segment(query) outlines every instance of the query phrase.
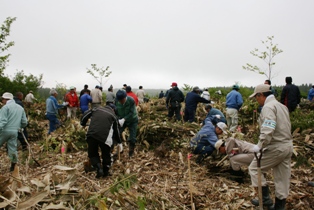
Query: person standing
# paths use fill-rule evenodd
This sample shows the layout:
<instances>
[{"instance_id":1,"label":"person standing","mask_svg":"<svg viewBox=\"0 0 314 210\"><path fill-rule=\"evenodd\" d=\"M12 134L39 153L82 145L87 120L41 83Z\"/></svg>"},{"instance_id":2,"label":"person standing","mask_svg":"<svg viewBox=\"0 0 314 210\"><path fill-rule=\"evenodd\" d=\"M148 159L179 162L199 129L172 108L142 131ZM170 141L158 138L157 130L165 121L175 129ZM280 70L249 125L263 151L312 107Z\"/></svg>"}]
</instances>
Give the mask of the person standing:
<instances>
[{"instance_id":1,"label":"person standing","mask_svg":"<svg viewBox=\"0 0 314 210\"><path fill-rule=\"evenodd\" d=\"M286 77L285 82L286 80L286 86L284 86L283 90L282 90L280 102L286 106L287 106L290 113L294 111L299 103L300 103L300 91L298 87L296 85L292 84L292 77Z\"/></svg>"},{"instance_id":2,"label":"person standing","mask_svg":"<svg viewBox=\"0 0 314 210\"><path fill-rule=\"evenodd\" d=\"M204 98L199 95L200 90L198 86L195 86L191 92L187 93L185 100L185 104L184 119L185 122L190 122L190 123L195 121L195 117L197 106L197 105L199 102L206 103L210 103L212 102Z\"/></svg>"},{"instance_id":3,"label":"person standing","mask_svg":"<svg viewBox=\"0 0 314 210\"><path fill-rule=\"evenodd\" d=\"M158 98L160 99L164 97L164 93L162 89L160 93L159 92L159 97Z\"/></svg>"},{"instance_id":4,"label":"person standing","mask_svg":"<svg viewBox=\"0 0 314 210\"><path fill-rule=\"evenodd\" d=\"M105 177L110 176L109 170L112 163L111 160L111 147L113 144L113 137L118 142L120 147L122 147L118 125L117 118L111 105L107 105L104 107L100 106L92 109L85 112L81 119L81 124L84 128L89 118L91 119L89 127L86 136L86 140L88 144L88 156L93 166L97 171L96 178ZM101 153L102 161L98 152L99 147L101 149Z\"/></svg>"},{"instance_id":5,"label":"person standing","mask_svg":"<svg viewBox=\"0 0 314 210\"><path fill-rule=\"evenodd\" d=\"M71 86L70 89L70 91L66 94L65 101L68 102L67 109L67 119L76 118L76 115L77 109L79 106L79 100L77 96L77 94L75 90L75 87Z\"/></svg>"},{"instance_id":6,"label":"person standing","mask_svg":"<svg viewBox=\"0 0 314 210\"><path fill-rule=\"evenodd\" d=\"M114 104L115 102L116 97L114 93L113 92L113 88L111 85L108 89L108 92L106 96L106 102L107 106L109 104Z\"/></svg>"},{"instance_id":7,"label":"person standing","mask_svg":"<svg viewBox=\"0 0 314 210\"><path fill-rule=\"evenodd\" d=\"M133 93L131 87L132 86L127 86L126 89L127 96L129 96L133 98L137 107L138 104L139 102L137 95L136 97L136 94Z\"/></svg>"},{"instance_id":8,"label":"person standing","mask_svg":"<svg viewBox=\"0 0 314 210\"><path fill-rule=\"evenodd\" d=\"M35 100L36 101L38 100L34 97L33 92L31 89L28 94L27 94L25 98L25 102L32 104L34 101Z\"/></svg>"},{"instance_id":9,"label":"person standing","mask_svg":"<svg viewBox=\"0 0 314 210\"><path fill-rule=\"evenodd\" d=\"M92 99L88 92L88 90L85 90L84 94L80 97L80 108L83 115L89 108L89 103L93 102L92 101Z\"/></svg>"},{"instance_id":10,"label":"person standing","mask_svg":"<svg viewBox=\"0 0 314 210\"><path fill-rule=\"evenodd\" d=\"M206 89L202 92L201 97L207 100L210 100L210 92L209 94L208 89Z\"/></svg>"},{"instance_id":11,"label":"person standing","mask_svg":"<svg viewBox=\"0 0 314 210\"><path fill-rule=\"evenodd\" d=\"M18 162L17 143L18 131L22 128L26 127L28 121L24 109L13 100L13 96L10 92L5 92L2 96L2 102L4 105L0 110L0 148L6 141L8 150L8 154L11 164L10 171L13 171L17 162Z\"/></svg>"},{"instance_id":12,"label":"person standing","mask_svg":"<svg viewBox=\"0 0 314 210\"><path fill-rule=\"evenodd\" d=\"M263 106L259 120L260 134L258 143L252 148L252 152L258 153L258 152L262 151L261 165L260 167L262 174L262 189L263 205L268 206L272 206L273 202L269 195L269 191L264 174L272 168L275 188L275 204L274 208L277 210L284 210L285 208L286 198L288 197L289 193L291 170L291 158L293 151L293 138L291 134L291 125L288 108L277 101L271 91L271 86L264 84L262 84L255 87L254 92L250 97L256 99L259 105ZM249 171L253 187L257 189L258 183L257 161L255 158L249 166ZM251 201L253 205L258 206L259 204L258 199L252 199Z\"/></svg>"},{"instance_id":13,"label":"person standing","mask_svg":"<svg viewBox=\"0 0 314 210\"><path fill-rule=\"evenodd\" d=\"M92 108L100 106L102 101L102 92L100 90L98 84L97 86L96 84L95 89L92 90L90 96L91 94L92 100Z\"/></svg>"},{"instance_id":14,"label":"person standing","mask_svg":"<svg viewBox=\"0 0 314 210\"><path fill-rule=\"evenodd\" d=\"M177 87L177 83L175 82L174 81L171 85L171 88L168 93L166 97L166 106L168 110L168 118L171 119L175 113L176 119L178 121L182 120L181 119L181 112L180 114L181 108L181 104L184 100L185 98L181 90Z\"/></svg>"},{"instance_id":15,"label":"person standing","mask_svg":"<svg viewBox=\"0 0 314 210\"><path fill-rule=\"evenodd\" d=\"M226 99L226 108L227 106L226 113L226 118L228 127L231 132L235 132L237 128L238 124L238 112L241 107L243 103L243 99L241 94L238 92L240 88L239 87L238 85L233 85L232 91L227 94Z\"/></svg>"},{"instance_id":16,"label":"person standing","mask_svg":"<svg viewBox=\"0 0 314 210\"><path fill-rule=\"evenodd\" d=\"M138 118L135 101L132 97L128 96L124 90L119 90L116 94L116 100L117 98L116 107L116 112L119 119L118 121L121 127L120 130L121 135L125 128L129 128L129 135L128 139L129 147L129 157L133 156L134 151L136 142L137 127L138 123Z\"/></svg>"},{"instance_id":17,"label":"person standing","mask_svg":"<svg viewBox=\"0 0 314 210\"><path fill-rule=\"evenodd\" d=\"M143 90L143 86L139 86L139 89L136 93L136 97L137 95L140 104L143 103L144 103L145 91Z\"/></svg>"},{"instance_id":18,"label":"person standing","mask_svg":"<svg viewBox=\"0 0 314 210\"><path fill-rule=\"evenodd\" d=\"M196 160L198 164L202 162L207 157L212 154L215 149L215 145L218 140L218 135L220 135L223 133L227 134L227 128L226 124L221 122L217 123L217 125L213 125L211 121L207 118L204 125L198 133L191 139L190 144L191 149L194 155L195 154L199 154L199 155Z\"/></svg>"},{"instance_id":19,"label":"person standing","mask_svg":"<svg viewBox=\"0 0 314 210\"><path fill-rule=\"evenodd\" d=\"M27 144L21 132L23 132L24 135L26 139L28 138L28 134L26 128L26 127L22 130L24 131L19 131L18 134L18 139L20 142L22 146L22 150L24 151L27 150ZM15 103L19 105L24 109L24 105L22 99L23 101L23 93L21 92L17 92L14 98Z\"/></svg>"},{"instance_id":20,"label":"person standing","mask_svg":"<svg viewBox=\"0 0 314 210\"><path fill-rule=\"evenodd\" d=\"M308 96L308 100L311 102L313 102L314 100L313 101L314 95L314 84L310 90L309 89Z\"/></svg>"},{"instance_id":21,"label":"person standing","mask_svg":"<svg viewBox=\"0 0 314 210\"><path fill-rule=\"evenodd\" d=\"M79 100L81 96L87 91L87 92L90 96L91 91L88 89L88 85L86 84L85 84L83 89L81 90L79 98Z\"/></svg>"},{"instance_id":22,"label":"person standing","mask_svg":"<svg viewBox=\"0 0 314 210\"><path fill-rule=\"evenodd\" d=\"M57 117L58 111L58 109L63 108L66 104L67 106L67 102L66 101L64 105L59 105L56 98L58 94L56 90L55 89L51 89L50 92L50 97L47 98L46 103L46 117L49 121L49 129L48 134L49 134L55 131L60 125L60 123Z\"/></svg>"}]
</instances>

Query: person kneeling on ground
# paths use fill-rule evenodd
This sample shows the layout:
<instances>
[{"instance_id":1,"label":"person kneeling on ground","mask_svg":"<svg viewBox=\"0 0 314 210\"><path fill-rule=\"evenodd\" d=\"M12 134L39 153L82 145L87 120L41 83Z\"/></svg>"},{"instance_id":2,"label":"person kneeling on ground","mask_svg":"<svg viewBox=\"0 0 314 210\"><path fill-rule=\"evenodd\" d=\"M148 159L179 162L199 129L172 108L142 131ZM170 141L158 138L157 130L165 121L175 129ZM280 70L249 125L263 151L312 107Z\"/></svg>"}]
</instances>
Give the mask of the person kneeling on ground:
<instances>
[{"instance_id":1,"label":"person kneeling on ground","mask_svg":"<svg viewBox=\"0 0 314 210\"><path fill-rule=\"evenodd\" d=\"M190 142L190 146L193 152L193 154L199 154L199 155L196 161L199 164L208 156L212 154L212 153L215 149L215 144L218 140L218 135L221 135L222 133L227 134L227 126L225 123L221 122L218 123L214 126L209 118L207 118L206 117L204 126L201 129L191 140Z\"/></svg>"},{"instance_id":2,"label":"person kneeling on ground","mask_svg":"<svg viewBox=\"0 0 314 210\"><path fill-rule=\"evenodd\" d=\"M252 161L255 158L254 153L251 152L254 146L254 144L244 141L233 138L228 138L225 140L218 140L215 145L215 147L218 153L223 154L227 154L229 159L232 170L232 174L238 176L243 176L244 174L241 170L241 166L246 165L244 166L249 166Z\"/></svg>"},{"instance_id":3,"label":"person kneeling on ground","mask_svg":"<svg viewBox=\"0 0 314 210\"><path fill-rule=\"evenodd\" d=\"M91 164L97 171L96 178L104 177L109 176L109 168L111 165L111 147L113 143L113 136L119 145L121 151L122 151L122 147L117 118L114 112L114 105L108 105L104 107L99 106L85 112L81 119L81 125L85 127L87 122L90 117L91 121L86 135L86 139L88 144L88 156L90 159ZM98 146L101 150L102 156L102 167L100 157L98 151Z\"/></svg>"}]
</instances>

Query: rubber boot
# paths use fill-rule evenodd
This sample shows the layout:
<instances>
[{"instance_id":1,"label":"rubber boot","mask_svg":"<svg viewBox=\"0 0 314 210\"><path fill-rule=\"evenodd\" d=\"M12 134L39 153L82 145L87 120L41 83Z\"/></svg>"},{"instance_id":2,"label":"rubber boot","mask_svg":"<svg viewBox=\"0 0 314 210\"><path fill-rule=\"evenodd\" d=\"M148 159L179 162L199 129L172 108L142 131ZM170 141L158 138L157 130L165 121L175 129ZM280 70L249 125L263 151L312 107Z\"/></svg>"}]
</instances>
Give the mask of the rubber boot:
<instances>
[{"instance_id":1,"label":"rubber boot","mask_svg":"<svg viewBox=\"0 0 314 210\"><path fill-rule=\"evenodd\" d=\"M132 157L133 156L135 147L135 143L129 142L129 157Z\"/></svg>"},{"instance_id":2,"label":"rubber boot","mask_svg":"<svg viewBox=\"0 0 314 210\"><path fill-rule=\"evenodd\" d=\"M286 199L284 199L280 200L280 199L276 197L275 199L275 203L274 210L285 210Z\"/></svg>"},{"instance_id":3,"label":"rubber boot","mask_svg":"<svg viewBox=\"0 0 314 210\"><path fill-rule=\"evenodd\" d=\"M96 178L99 178L103 176L104 174L103 170L100 163L95 164L97 165L93 165L94 169L95 167L97 171Z\"/></svg>"},{"instance_id":4,"label":"rubber boot","mask_svg":"<svg viewBox=\"0 0 314 210\"><path fill-rule=\"evenodd\" d=\"M14 171L16 163L11 162L13 163L11 163L10 172Z\"/></svg>"},{"instance_id":5,"label":"rubber boot","mask_svg":"<svg viewBox=\"0 0 314 210\"><path fill-rule=\"evenodd\" d=\"M268 206L266 207L273 206L273 202L271 198L270 199L269 190L268 186L263 186L262 188L262 192L263 206ZM251 202L253 205L258 206L259 206L259 200L257 199L252 199Z\"/></svg>"},{"instance_id":6,"label":"rubber boot","mask_svg":"<svg viewBox=\"0 0 314 210\"><path fill-rule=\"evenodd\" d=\"M103 168L104 173L103 177L111 176L111 174L109 172L109 167L105 166Z\"/></svg>"},{"instance_id":7,"label":"rubber boot","mask_svg":"<svg viewBox=\"0 0 314 210\"><path fill-rule=\"evenodd\" d=\"M206 154L199 154L199 155L196 160L197 165L198 164L201 164L207 156Z\"/></svg>"}]
</instances>

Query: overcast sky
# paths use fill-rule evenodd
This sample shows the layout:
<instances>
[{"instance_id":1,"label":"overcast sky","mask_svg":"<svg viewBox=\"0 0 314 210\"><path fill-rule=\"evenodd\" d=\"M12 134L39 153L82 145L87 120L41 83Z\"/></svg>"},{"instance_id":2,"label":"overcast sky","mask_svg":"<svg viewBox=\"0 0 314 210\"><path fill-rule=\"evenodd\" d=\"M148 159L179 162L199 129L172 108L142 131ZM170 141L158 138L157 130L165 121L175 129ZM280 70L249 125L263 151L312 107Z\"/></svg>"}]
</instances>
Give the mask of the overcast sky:
<instances>
[{"instance_id":1,"label":"overcast sky","mask_svg":"<svg viewBox=\"0 0 314 210\"><path fill-rule=\"evenodd\" d=\"M265 49L261 42L268 36L275 36L274 41L283 52L275 58L276 64L274 70L278 75L271 81L277 85L285 85L285 76L292 76L294 84L313 83L314 55L314 0L288 0L186 0L51 0L0 0L0 19L1 23L8 17L18 17L13 24L9 41L15 41L15 46L10 48L10 61L5 73L12 76L18 70L24 70L25 74L43 75L44 87L55 87L57 83L62 83L69 87L73 85L79 90L87 83L92 89L98 82L87 73L85 69L93 64L104 67L109 66L112 73L104 86L105 91L111 83L117 89L125 83L137 89L140 84L146 88L168 89L172 82L177 82L180 88L185 84L201 87L232 86L236 81L245 86L254 86L264 82L266 76L243 70L242 66L250 62L266 69L266 64L249 54L254 48Z\"/></svg>"}]
</instances>

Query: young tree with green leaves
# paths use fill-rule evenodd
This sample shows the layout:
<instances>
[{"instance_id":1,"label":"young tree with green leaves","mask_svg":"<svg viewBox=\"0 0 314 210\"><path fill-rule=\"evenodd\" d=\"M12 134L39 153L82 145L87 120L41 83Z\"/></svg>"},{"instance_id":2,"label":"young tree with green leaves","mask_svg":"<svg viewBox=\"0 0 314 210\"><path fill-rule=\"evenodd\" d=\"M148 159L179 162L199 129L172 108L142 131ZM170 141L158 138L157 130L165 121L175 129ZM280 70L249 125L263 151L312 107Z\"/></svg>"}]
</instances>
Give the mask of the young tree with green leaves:
<instances>
[{"instance_id":1,"label":"young tree with green leaves","mask_svg":"<svg viewBox=\"0 0 314 210\"><path fill-rule=\"evenodd\" d=\"M264 75L270 80L276 76L273 73L273 67L275 66L274 57L283 52L284 51L278 48L278 44L274 44L273 42L274 36L268 36L265 41L262 41L262 44L266 47L266 51L260 51L260 50L256 48L250 52L250 54L262 60L267 64L267 68L262 68L248 63L244 66L242 66L244 70L246 70L258 73Z\"/></svg>"},{"instance_id":2,"label":"young tree with green leaves","mask_svg":"<svg viewBox=\"0 0 314 210\"><path fill-rule=\"evenodd\" d=\"M87 73L89 73L91 75L99 82L100 86L104 85L103 84L103 79L109 77L109 75L113 72L109 71L109 66L105 67L107 68L105 70L104 67L100 67L100 68L95 64L91 64L92 69L87 68Z\"/></svg>"},{"instance_id":3,"label":"young tree with green leaves","mask_svg":"<svg viewBox=\"0 0 314 210\"><path fill-rule=\"evenodd\" d=\"M14 16L14 18L8 17L4 22L1 27L0 30L0 76L2 76L7 64L9 60L10 54L5 54L5 50L6 51L11 47L14 45L14 41L11 41L7 42L6 38L10 35L10 31L11 25L16 19Z\"/></svg>"}]
</instances>

